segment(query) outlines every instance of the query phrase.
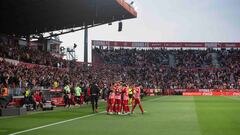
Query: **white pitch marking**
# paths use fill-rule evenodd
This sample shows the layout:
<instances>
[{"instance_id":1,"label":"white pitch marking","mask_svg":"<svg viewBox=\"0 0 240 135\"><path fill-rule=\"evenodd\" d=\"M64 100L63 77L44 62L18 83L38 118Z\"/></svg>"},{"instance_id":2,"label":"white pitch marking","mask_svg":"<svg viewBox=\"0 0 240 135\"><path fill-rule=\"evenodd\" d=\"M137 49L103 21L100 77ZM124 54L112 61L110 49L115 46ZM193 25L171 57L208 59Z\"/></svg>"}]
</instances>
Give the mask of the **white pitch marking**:
<instances>
[{"instance_id":1,"label":"white pitch marking","mask_svg":"<svg viewBox=\"0 0 240 135\"><path fill-rule=\"evenodd\" d=\"M99 112L101 113L92 114L79 117L71 119L58 122L50 124L44 125L45 126L41 126L34 128L33 128L26 130L21 131L9 134L10 135L15 135L28 132L35 130L36 130L52 126L57 125L64 123L69 122L76 120L90 117L103 113L104 112Z\"/></svg>"},{"instance_id":2,"label":"white pitch marking","mask_svg":"<svg viewBox=\"0 0 240 135\"><path fill-rule=\"evenodd\" d=\"M40 126L38 127L25 130L9 134L10 135L15 135L28 132L35 130L36 130L52 126L57 125L68 122L76 120L90 117L94 116L98 114L104 113L105 111L95 114L92 114L88 115L75 118L71 119L58 122L50 124L44 125L45 126ZM157 99L152 99L154 100L149 100L147 101L152 101Z\"/></svg>"}]
</instances>

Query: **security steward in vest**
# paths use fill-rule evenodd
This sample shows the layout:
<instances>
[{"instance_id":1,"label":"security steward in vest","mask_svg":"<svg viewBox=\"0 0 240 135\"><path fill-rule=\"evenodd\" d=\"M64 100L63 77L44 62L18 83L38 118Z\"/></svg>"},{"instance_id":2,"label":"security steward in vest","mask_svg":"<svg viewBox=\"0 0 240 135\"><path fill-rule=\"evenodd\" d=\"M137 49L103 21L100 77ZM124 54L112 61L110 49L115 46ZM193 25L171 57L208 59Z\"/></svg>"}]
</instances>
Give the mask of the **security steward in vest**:
<instances>
[{"instance_id":1,"label":"security steward in vest","mask_svg":"<svg viewBox=\"0 0 240 135\"><path fill-rule=\"evenodd\" d=\"M4 84L2 88L0 88L0 107L3 108L7 108L8 105L10 100L8 86L7 88L7 84Z\"/></svg>"}]
</instances>

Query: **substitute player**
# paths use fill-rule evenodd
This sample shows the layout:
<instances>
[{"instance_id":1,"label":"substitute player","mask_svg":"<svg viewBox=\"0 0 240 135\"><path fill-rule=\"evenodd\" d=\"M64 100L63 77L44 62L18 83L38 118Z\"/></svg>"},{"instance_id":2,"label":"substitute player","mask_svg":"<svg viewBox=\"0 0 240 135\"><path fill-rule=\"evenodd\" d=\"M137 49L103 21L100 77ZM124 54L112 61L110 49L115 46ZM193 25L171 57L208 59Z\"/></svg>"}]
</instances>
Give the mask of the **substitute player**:
<instances>
[{"instance_id":1,"label":"substitute player","mask_svg":"<svg viewBox=\"0 0 240 135\"><path fill-rule=\"evenodd\" d=\"M141 94L141 90L139 86L140 85L135 85L133 92L134 98L134 103L132 108L131 113L133 113L136 106L139 105L140 109L143 115L144 111L143 108L140 101L141 96L140 98Z\"/></svg>"}]
</instances>

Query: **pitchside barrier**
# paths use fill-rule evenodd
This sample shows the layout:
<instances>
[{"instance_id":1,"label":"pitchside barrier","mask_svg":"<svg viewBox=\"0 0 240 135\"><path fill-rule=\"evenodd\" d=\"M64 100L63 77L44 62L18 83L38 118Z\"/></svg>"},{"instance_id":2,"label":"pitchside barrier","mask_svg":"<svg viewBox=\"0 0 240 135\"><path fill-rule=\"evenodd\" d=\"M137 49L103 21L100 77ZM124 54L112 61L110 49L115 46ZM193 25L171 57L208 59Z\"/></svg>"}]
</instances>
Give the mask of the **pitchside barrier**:
<instances>
[{"instance_id":1,"label":"pitchside barrier","mask_svg":"<svg viewBox=\"0 0 240 135\"><path fill-rule=\"evenodd\" d=\"M9 108L4 108L0 109L0 116L13 116L24 115L28 112L26 112L26 108L14 107L7 107Z\"/></svg>"},{"instance_id":2,"label":"pitchside barrier","mask_svg":"<svg viewBox=\"0 0 240 135\"><path fill-rule=\"evenodd\" d=\"M165 95L174 95L191 96L240 96L240 89L165 89L167 90L159 89L144 89L144 91L148 96Z\"/></svg>"},{"instance_id":3,"label":"pitchside barrier","mask_svg":"<svg viewBox=\"0 0 240 135\"><path fill-rule=\"evenodd\" d=\"M186 96L240 96L240 92L183 92L183 94L181 95Z\"/></svg>"},{"instance_id":4,"label":"pitchside barrier","mask_svg":"<svg viewBox=\"0 0 240 135\"><path fill-rule=\"evenodd\" d=\"M51 101L57 106L64 106L64 101L62 93L62 89L58 88L60 89L46 89L41 87L37 87L32 89L31 90L31 91L35 91L37 90L41 92L42 92L43 96L46 101ZM24 88L9 88L9 95L11 98L9 105L9 106L13 106L18 107L22 106L24 101L24 97L23 94L25 90Z\"/></svg>"}]
</instances>

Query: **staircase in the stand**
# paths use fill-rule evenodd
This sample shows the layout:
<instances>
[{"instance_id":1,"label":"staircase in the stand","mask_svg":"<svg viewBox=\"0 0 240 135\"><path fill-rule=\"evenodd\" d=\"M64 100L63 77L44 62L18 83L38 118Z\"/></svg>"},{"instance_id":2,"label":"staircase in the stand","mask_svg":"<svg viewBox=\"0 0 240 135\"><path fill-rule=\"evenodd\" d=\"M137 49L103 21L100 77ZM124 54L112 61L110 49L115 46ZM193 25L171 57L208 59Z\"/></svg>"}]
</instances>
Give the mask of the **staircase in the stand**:
<instances>
[{"instance_id":1,"label":"staircase in the stand","mask_svg":"<svg viewBox=\"0 0 240 135\"><path fill-rule=\"evenodd\" d=\"M172 67L176 67L176 60L174 55L170 54L168 55L169 59L169 66Z\"/></svg>"},{"instance_id":2,"label":"staircase in the stand","mask_svg":"<svg viewBox=\"0 0 240 135\"><path fill-rule=\"evenodd\" d=\"M92 63L95 64L104 64L104 60L100 54L97 54L99 53L95 50L92 50Z\"/></svg>"},{"instance_id":3,"label":"staircase in the stand","mask_svg":"<svg viewBox=\"0 0 240 135\"><path fill-rule=\"evenodd\" d=\"M212 59L212 63L215 68L220 68L219 62L218 61L218 57L217 53L211 53Z\"/></svg>"}]
</instances>

